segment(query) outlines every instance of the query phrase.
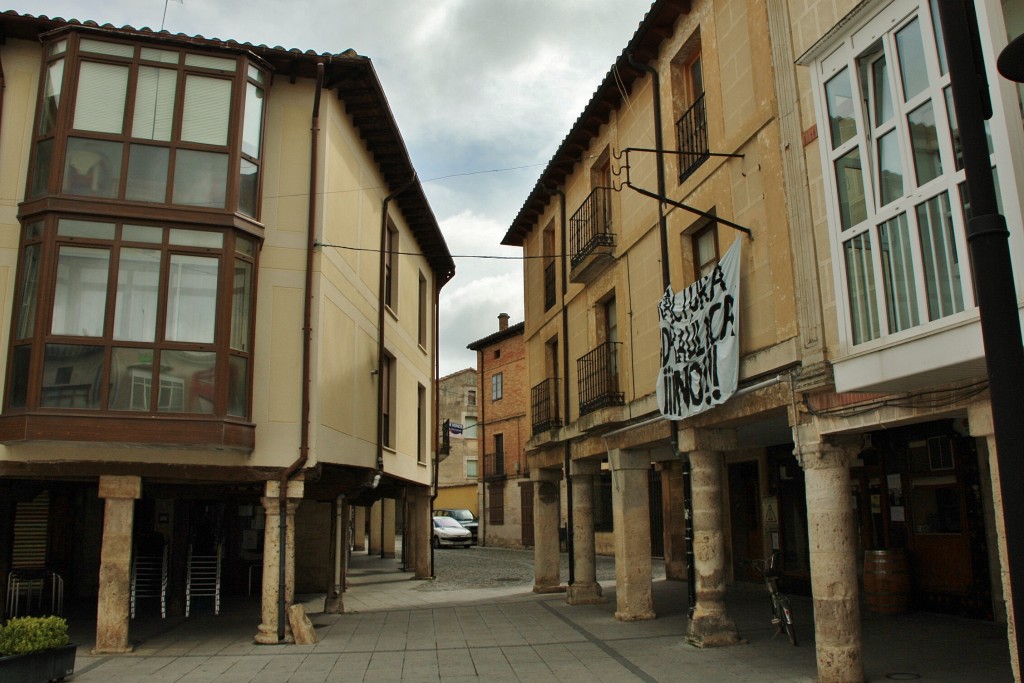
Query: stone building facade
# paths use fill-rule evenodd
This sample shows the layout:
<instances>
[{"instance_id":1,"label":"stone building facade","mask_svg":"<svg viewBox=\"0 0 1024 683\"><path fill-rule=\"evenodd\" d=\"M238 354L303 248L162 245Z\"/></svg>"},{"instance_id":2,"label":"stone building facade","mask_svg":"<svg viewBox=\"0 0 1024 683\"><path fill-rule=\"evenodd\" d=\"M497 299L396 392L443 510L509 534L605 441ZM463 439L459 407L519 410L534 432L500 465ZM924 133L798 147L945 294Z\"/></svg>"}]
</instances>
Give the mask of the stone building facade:
<instances>
[{"instance_id":1,"label":"stone building facade","mask_svg":"<svg viewBox=\"0 0 1024 683\"><path fill-rule=\"evenodd\" d=\"M525 251L525 343L531 402L527 457L535 491L535 591L567 590L570 604L602 599L593 571L598 521L608 492L616 566L616 619L653 619L650 556L664 555L668 579L690 579L693 594L687 641L702 648L740 642L723 600L730 582L755 580L749 562L779 551L786 588L813 595L819 681L863 681L859 622L863 593L869 608L875 559L891 562L910 577L903 597L910 606L1005 620L1001 573L1001 511L977 310L964 242L963 177L934 9L929 0L885 2L658 0L652 7L556 151L502 241ZM738 322L738 389L723 403L679 420L662 417L655 388L675 347L665 347L657 313L662 295L719 277L721 260L735 243L741 244L739 294L733 311ZM1021 262L1022 132L1019 93L1010 82L993 84L992 156L1016 265ZM976 5L991 79L995 56L1022 24L1018 8L989 0ZM564 586L558 563L560 509L566 505L575 570ZM679 382L697 402L719 368L705 365Z\"/></svg>"},{"instance_id":2,"label":"stone building facade","mask_svg":"<svg viewBox=\"0 0 1024 683\"><path fill-rule=\"evenodd\" d=\"M62 583L64 600L97 603L97 652L128 651L134 569L140 561L165 563L166 600L139 601L138 617L219 608L221 592L261 601L261 620L253 626L259 644L290 640L285 611L296 590L328 593L328 609L341 609L350 510L380 506L384 550L398 514L404 515L406 566L429 577L429 511L436 432L437 300L455 269L369 59L350 51L332 55L4 12L0 50L0 225L3 392L0 431L0 576L42 570L45 582ZM189 604L185 589L201 558L217 568L217 585Z\"/></svg>"},{"instance_id":3,"label":"stone building facade","mask_svg":"<svg viewBox=\"0 0 1024 683\"><path fill-rule=\"evenodd\" d=\"M479 391L476 370L472 367L441 377L438 384L439 400L438 414L444 429L444 420L456 426L448 431L448 453L439 453L438 460L437 493L433 508L469 509L479 517L478 494L479 471L478 434Z\"/></svg>"}]
</instances>

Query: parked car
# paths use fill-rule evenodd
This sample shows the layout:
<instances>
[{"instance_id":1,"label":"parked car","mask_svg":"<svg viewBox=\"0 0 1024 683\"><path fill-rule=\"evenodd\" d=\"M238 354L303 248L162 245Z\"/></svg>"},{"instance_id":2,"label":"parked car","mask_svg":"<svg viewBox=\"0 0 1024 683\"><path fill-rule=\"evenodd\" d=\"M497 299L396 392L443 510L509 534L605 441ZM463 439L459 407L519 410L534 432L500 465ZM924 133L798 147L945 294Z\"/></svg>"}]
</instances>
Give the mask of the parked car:
<instances>
[{"instance_id":1,"label":"parked car","mask_svg":"<svg viewBox=\"0 0 1024 683\"><path fill-rule=\"evenodd\" d=\"M468 548L472 543L472 534L455 519L447 516L433 516L433 532L432 543L434 548L439 548L443 546L463 547Z\"/></svg>"},{"instance_id":2,"label":"parked car","mask_svg":"<svg viewBox=\"0 0 1024 683\"><path fill-rule=\"evenodd\" d=\"M469 509L445 509L443 508L434 510L434 515L450 517L458 521L461 525L470 530L473 544L477 544L478 540L478 519Z\"/></svg>"}]
</instances>

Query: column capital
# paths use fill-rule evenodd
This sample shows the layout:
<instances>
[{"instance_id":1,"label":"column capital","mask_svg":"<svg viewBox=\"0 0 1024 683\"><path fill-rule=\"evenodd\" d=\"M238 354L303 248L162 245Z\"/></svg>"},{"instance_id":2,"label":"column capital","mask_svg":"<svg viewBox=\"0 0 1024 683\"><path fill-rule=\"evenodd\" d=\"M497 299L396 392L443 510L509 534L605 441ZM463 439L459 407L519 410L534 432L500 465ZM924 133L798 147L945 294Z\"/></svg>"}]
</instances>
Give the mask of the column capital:
<instances>
[{"instance_id":1,"label":"column capital","mask_svg":"<svg viewBox=\"0 0 1024 683\"><path fill-rule=\"evenodd\" d=\"M267 516L279 516L280 512L280 498L276 497L261 497L261 502ZM286 498L286 515L293 515L303 499L291 498Z\"/></svg>"},{"instance_id":2,"label":"column capital","mask_svg":"<svg viewBox=\"0 0 1024 683\"><path fill-rule=\"evenodd\" d=\"M859 437L851 436L847 437L831 437L826 440L802 444L794 448L794 454L803 469L826 469L842 467L848 467L856 455L862 448L862 443Z\"/></svg>"},{"instance_id":3,"label":"column capital","mask_svg":"<svg viewBox=\"0 0 1024 683\"><path fill-rule=\"evenodd\" d=\"M531 480L535 482L559 482L562 478L562 470L560 469L539 468L530 470Z\"/></svg>"},{"instance_id":4,"label":"column capital","mask_svg":"<svg viewBox=\"0 0 1024 683\"><path fill-rule=\"evenodd\" d=\"M988 401L969 404L968 411L969 432L971 436L978 437L988 437L994 435L994 424L992 414L991 405Z\"/></svg>"},{"instance_id":5,"label":"column capital","mask_svg":"<svg viewBox=\"0 0 1024 683\"><path fill-rule=\"evenodd\" d=\"M570 464L570 471L573 476L577 476L596 475L600 473L600 461L593 459L588 459L584 460L573 460Z\"/></svg>"},{"instance_id":6,"label":"column capital","mask_svg":"<svg viewBox=\"0 0 1024 683\"><path fill-rule=\"evenodd\" d=\"M304 480L289 480L286 489L286 496L289 498L295 498L300 499L304 497ZM267 480L265 487L265 496L276 498L280 495L280 480Z\"/></svg>"},{"instance_id":7,"label":"column capital","mask_svg":"<svg viewBox=\"0 0 1024 683\"><path fill-rule=\"evenodd\" d=\"M141 493L142 481L140 476L124 476L102 475L99 478L98 497L104 499L137 499L141 498Z\"/></svg>"},{"instance_id":8,"label":"column capital","mask_svg":"<svg viewBox=\"0 0 1024 683\"><path fill-rule=\"evenodd\" d=\"M684 453L697 450L714 451L728 451L737 449L737 440L735 430L729 429L688 428L679 430L677 446L679 452Z\"/></svg>"},{"instance_id":9,"label":"column capital","mask_svg":"<svg viewBox=\"0 0 1024 683\"><path fill-rule=\"evenodd\" d=\"M641 451L637 451L622 449L609 449L608 454L609 467L612 471L631 470L645 470L649 469L651 464L649 452L645 450Z\"/></svg>"}]
</instances>

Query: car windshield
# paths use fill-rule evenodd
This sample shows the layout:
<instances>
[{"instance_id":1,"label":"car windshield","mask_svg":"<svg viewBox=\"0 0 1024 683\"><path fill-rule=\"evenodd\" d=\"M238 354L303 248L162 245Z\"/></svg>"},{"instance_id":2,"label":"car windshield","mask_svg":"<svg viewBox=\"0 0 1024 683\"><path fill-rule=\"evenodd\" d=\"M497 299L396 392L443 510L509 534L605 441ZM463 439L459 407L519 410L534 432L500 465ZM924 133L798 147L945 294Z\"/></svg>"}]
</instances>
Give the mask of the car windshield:
<instances>
[{"instance_id":1,"label":"car windshield","mask_svg":"<svg viewBox=\"0 0 1024 683\"><path fill-rule=\"evenodd\" d=\"M464 521L472 521L474 518L473 514L468 510L453 510L449 513L452 518L457 520Z\"/></svg>"},{"instance_id":2,"label":"car windshield","mask_svg":"<svg viewBox=\"0 0 1024 683\"><path fill-rule=\"evenodd\" d=\"M434 524L436 527L457 528L464 528L456 520L449 517L434 517Z\"/></svg>"}]
</instances>

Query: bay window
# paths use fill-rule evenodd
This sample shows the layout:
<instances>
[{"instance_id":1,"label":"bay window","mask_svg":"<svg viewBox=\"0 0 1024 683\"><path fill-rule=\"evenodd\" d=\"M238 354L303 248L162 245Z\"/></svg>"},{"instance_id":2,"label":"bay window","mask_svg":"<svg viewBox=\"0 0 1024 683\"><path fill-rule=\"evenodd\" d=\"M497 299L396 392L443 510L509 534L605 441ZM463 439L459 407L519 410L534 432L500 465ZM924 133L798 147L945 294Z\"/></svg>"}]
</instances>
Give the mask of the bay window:
<instances>
[{"instance_id":1,"label":"bay window","mask_svg":"<svg viewBox=\"0 0 1024 683\"><path fill-rule=\"evenodd\" d=\"M888 5L851 34L815 66L819 89L819 127L825 131L821 144L827 187L830 193L829 216L837 255L839 287L846 316L843 334L851 346L882 339L953 316L974 305L964 235L966 205L958 188L963 182L962 158L940 30L935 16L935 0L905 0Z\"/></svg>"}]
</instances>

